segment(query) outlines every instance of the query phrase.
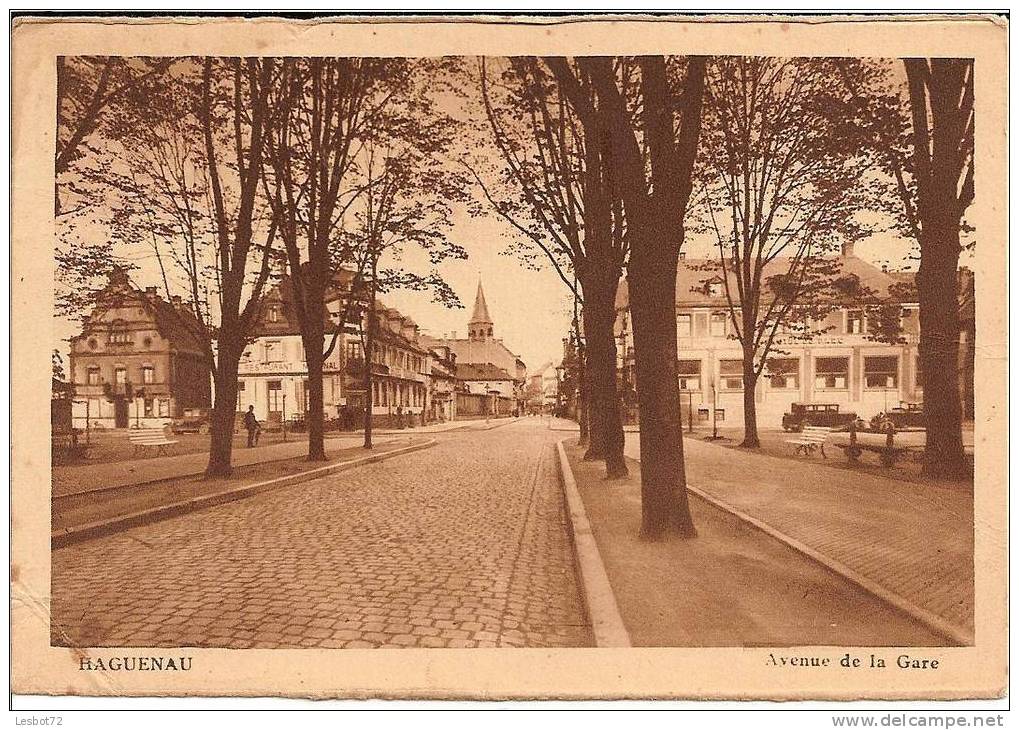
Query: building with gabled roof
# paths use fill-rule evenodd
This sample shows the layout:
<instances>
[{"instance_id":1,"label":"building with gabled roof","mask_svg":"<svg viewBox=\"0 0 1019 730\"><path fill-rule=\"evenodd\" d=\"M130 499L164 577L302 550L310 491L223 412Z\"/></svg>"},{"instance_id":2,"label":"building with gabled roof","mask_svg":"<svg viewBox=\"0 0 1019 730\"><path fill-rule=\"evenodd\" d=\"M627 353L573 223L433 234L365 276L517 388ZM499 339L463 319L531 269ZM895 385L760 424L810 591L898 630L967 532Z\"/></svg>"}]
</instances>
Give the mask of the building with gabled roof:
<instances>
[{"instance_id":1,"label":"building with gabled roof","mask_svg":"<svg viewBox=\"0 0 1019 730\"><path fill-rule=\"evenodd\" d=\"M523 393L527 375L526 365L521 357L512 352L500 338L496 337L494 319L490 313L481 282L479 279L471 318L468 323L468 335L466 339L456 337L455 331L449 337L435 338L422 336L429 347L442 347L455 355L457 365L475 364L483 366L490 365L501 369L509 374L514 384L514 397L522 409Z\"/></svg>"},{"instance_id":2,"label":"building with gabled roof","mask_svg":"<svg viewBox=\"0 0 1019 730\"><path fill-rule=\"evenodd\" d=\"M189 308L176 296L167 301L159 296L155 287L140 289L132 285L125 270L118 268L111 272L107 286L97 295L96 305L83 324L82 332L70 340L68 377L73 389L72 423L77 428L94 427L117 428L161 426L188 409L207 408L211 405L210 369L206 351L201 340L203 327Z\"/></svg>"}]
</instances>

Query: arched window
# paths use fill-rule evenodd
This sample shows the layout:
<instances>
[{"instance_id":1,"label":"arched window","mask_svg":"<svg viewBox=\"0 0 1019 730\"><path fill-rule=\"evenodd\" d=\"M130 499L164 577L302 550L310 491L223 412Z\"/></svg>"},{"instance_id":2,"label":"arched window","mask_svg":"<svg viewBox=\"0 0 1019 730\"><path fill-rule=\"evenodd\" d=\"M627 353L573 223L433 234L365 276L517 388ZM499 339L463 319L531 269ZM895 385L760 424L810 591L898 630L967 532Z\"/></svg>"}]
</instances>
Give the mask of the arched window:
<instances>
[{"instance_id":1,"label":"arched window","mask_svg":"<svg viewBox=\"0 0 1019 730\"><path fill-rule=\"evenodd\" d=\"M144 364L142 367L142 382L146 384L151 384L155 382L155 369L153 365L149 364Z\"/></svg>"}]
</instances>

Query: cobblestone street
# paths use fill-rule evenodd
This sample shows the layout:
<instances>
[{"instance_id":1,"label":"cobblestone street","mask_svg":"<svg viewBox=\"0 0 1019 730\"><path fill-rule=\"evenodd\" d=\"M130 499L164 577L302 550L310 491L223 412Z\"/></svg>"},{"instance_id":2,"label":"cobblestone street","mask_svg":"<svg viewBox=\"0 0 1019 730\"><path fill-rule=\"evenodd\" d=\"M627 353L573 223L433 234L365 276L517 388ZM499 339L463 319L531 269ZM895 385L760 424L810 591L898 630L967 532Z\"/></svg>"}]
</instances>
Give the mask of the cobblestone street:
<instances>
[{"instance_id":1,"label":"cobblestone street","mask_svg":"<svg viewBox=\"0 0 1019 730\"><path fill-rule=\"evenodd\" d=\"M193 646L247 648L491 647L498 646L571 647L592 644L582 607L556 470L553 432L536 419L486 431L441 435L435 448L54 551L51 642L59 646Z\"/></svg>"}]
</instances>

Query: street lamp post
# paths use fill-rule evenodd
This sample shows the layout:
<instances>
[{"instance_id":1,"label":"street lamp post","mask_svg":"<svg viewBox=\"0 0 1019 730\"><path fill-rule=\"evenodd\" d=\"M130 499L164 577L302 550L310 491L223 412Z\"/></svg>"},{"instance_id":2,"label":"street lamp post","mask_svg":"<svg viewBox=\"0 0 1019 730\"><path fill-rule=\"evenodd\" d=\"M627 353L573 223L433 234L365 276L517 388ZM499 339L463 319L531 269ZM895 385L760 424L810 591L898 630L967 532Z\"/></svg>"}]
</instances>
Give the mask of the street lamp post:
<instances>
[{"instance_id":1,"label":"street lamp post","mask_svg":"<svg viewBox=\"0 0 1019 730\"><path fill-rule=\"evenodd\" d=\"M286 394L287 393L283 392L282 397L282 422L281 424L283 440L285 442L287 441L286 424Z\"/></svg>"}]
</instances>

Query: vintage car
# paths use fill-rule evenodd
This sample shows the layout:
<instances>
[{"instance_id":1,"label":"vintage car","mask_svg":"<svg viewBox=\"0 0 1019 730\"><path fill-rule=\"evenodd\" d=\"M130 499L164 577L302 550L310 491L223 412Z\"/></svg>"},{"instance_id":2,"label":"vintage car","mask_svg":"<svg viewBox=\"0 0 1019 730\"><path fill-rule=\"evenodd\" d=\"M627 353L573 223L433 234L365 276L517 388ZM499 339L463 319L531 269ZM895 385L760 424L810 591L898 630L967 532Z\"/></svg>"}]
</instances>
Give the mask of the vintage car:
<instances>
[{"instance_id":1,"label":"vintage car","mask_svg":"<svg viewBox=\"0 0 1019 730\"><path fill-rule=\"evenodd\" d=\"M923 403L912 403L902 402L898 407L890 409L885 415L891 420L896 429L913 428L924 428L926 425L923 408Z\"/></svg>"},{"instance_id":2,"label":"vintage car","mask_svg":"<svg viewBox=\"0 0 1019 730\"><path fill-rule=\"evenodd\" d=\"M782 426L785 431L801 431L804 426L820 426L836 428L846 426L857 419L856 412L841 412L838 404L798 403L792 403L791 408L791 413L784 413L782 420Z\"/></svg>"},{"instance_id":3,"label":"vintage car","mask_svg":"<svg viewBox=\"0 0 1019 730\"><path fill-rule=\"evenodd\" d=\"M176 434L185 433L192 433L205 434L209 433L210 423L210 410L202 408L185 409L182 416L172 420L170 426L172 432Z\"/></svg>"}]
</instances>

